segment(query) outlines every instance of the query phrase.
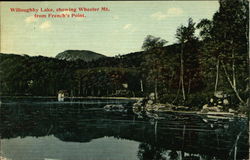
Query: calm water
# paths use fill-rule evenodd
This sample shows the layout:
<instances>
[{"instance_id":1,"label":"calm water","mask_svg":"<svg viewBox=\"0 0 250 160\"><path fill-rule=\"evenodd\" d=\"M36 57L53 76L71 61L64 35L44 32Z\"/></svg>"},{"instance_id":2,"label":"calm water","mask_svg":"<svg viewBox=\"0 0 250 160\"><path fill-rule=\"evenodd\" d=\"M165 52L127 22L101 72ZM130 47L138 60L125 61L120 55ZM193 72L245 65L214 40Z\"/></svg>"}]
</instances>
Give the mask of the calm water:
<instances>
[{"instance_id":1,"label":"calm water","mask_svg":"<svg viewBox=\"0 0 250 160\"><path fill-rule=\"evenodd\" d=\"M130 109L125 112L106 111L102 108L107 104L122 104L130 108L132 101L124 100L85 100L75 99L64 102L58 102L54 99L35 98L37 99L2 99L1 108L1 157L10 160L228 160L236 158L238 160L248 159L248 123L247 119L240 119L211 121L206 117L202 117L197 115L177 114L165 114L167 113L156 114L141 112L135 113ZM237 142L237 135L239 138Z\"/></svg>"}]
</instances>

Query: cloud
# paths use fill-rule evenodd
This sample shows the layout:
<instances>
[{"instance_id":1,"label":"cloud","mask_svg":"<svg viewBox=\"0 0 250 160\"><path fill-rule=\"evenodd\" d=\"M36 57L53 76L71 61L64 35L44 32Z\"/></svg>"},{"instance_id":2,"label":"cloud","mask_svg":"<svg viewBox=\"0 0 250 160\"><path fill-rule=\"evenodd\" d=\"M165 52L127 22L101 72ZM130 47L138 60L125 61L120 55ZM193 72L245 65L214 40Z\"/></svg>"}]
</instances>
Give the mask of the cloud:
<instances>
[{"instance_id":1,"label":"cloud","mask_svg":"<svg viewBox=\"0 0 250 160\"><path fill-rule=\"evenodd\" d=\"M118 20L120 17L117 15L115 15L112 17L114 20Z\"/></svg>"},{"instance_id":2,"label":"cloud","mask_svg":"<svg viewBox=\"0 0 250 160\"><path fill-rule=\"evenodd\" d=\"M168 17L174 17L182 15L183 11L181 8L170 8L165 12L157 12L152 14L151 17L155 19L160 20L164 19Z\"/></svg>"},{"instance_id":3,"label":"cloud","mask_svg":"<svg viewBox=\"0 0 250 160\"><path fill-rule=\"evenodd\" d=\"M27 23L32 23L38 20L33 16L28 16L30 17L26 17L24 21Z\"/></svg>"},{"instance_id":4,"label":"cloud","mask_svg":"<svg viewBox=\"0 0 250 160\"><path fill-rule=\"evenodd\" d=\"M170 10L169 8L167 12L168 16L178 16L182 15L183 11L181 8L170 8Z\"/></svg>"},{"instance_id":5,"label":"cloud","mask_svg":"<svg viewBox=\"0 0 250 160\"><path fill-rule=\"evenodd\" d=\"M44 30L47 30L51 28L52 24L50 21L47 21L43 22L40 26L39 25L40 29Z\"/></svg>"},{"instance_id":6,"label":"cloud","mask_svg":"<svg viewBox=\"0 0 250 160\"><path fill-rule=\"evenodd\" d=\"M126 24L123 28L124 30L128 30L132 28L132 24Z\"/></svg>"},{"instance_id":7,"label":"cloud","mask_svg":"<svg viewBox=\"0 0 250 160\"><path fill-rule=\"evenodd\" d=\"M157 12L151 15L151 17L155 19L160 20L165 19L167 16L168 15L161 12Z\"/></svg>"},{"instance_id":8,"label":"cloud","mask_svg":"<svg viewBox=\"0 0 250 160\"><path fill-rule=\"evenodd\" d=\"M125 30L131 32L135 32L136 31L136 27L135 27L131 24L127 24L123 26L123 30Z\"/></svg>"}]
</instances>

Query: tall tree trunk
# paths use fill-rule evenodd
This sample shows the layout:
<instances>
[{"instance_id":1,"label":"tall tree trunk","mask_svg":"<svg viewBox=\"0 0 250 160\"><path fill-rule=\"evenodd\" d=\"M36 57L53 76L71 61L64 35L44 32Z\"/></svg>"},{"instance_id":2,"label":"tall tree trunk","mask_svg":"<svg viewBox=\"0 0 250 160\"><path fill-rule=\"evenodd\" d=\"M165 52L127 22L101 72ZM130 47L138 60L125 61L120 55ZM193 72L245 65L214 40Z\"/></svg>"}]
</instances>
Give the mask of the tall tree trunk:
<instances>
[{"instance_id":1,"label":"tall tree trunk","mask_svg":"<svg viewBox=\"0 0 250 160\"><path fill-rule=\"evenodd\" d=\"M188 95L190 93L191 83L191 81L193 80L189 79L188 88L188 93L187 91Z\"/></svg>"},{"instance_id":2,"label":"tall tree trunk","mask_svg":"<svg viewBox=\"0 0 250 160\"><path fill-rule=\"evenodd\" d=\"M141 91L142 93L144 91L143 87L143 83L141 79L140 81Z\"/></svg>"},{"instance_id":3,"label":"tall tree trunk","mask_svg":"<svg viewBox=\"0 0 250 160\"><path fill-rule=\"evenodd\" d=\"M98 89L97 95L100 96L101 92L99 86Z\"/></svg>"},{"instance_id":4,"label":"tall tree trunk","mask_svg":"<svg viewBox=\"0 0 250 160\"><path fill-rule=\"evenodd\" d=\"M236 78L235 65L235 56L233 44L233 39L231 42L231 46L233 47L232 50L232 68L233 80L233 84L236 89L237 89L236 82Z\"/></svg>"},{"instance_id":5,"label":"tall tree trunk","mask_svg":"<svg viewBox=\"0 0 250 160\"><path fill-rule=\"evenodd\" d=\"M182 42L181 47L181 53L180 57L181 61L181 70L180 74L181 84L182 90L183 98L184 102L186 98L185 94L184 81L184 73L183 58L183 52L184 46L183 48L184 42Z\"/></svg>"},{"instance_id":6,"label":"tall tree trunk","mask_svg":"<svg viewBox=\"0 0 250 160\"><path fill-rule=\"evenodd\" d=\"M230 78L225 67L224 63L222 62L223 67L224 71L224 72L229 83L236 95L236 96L241 103L246 104L242 99L239 94L237 90L233 84L233 83Z\"/></svg>"},{"instance_id":7,"label":"tall tree trunk","mask_svg":"<svg viewBox=\"0 0 250 160\"><path fill-rule=\"evenodd\" d=\"M78 96L82 95L81 94L81 79L79 79L78 88Z\"/></svg>"},{"instance_id":8,"label":"tall tree trunk","mask_svg":"<svg viewBox=\"0 0 250 160\"><path fill-rule=\"evenodd\" d=\"M85 87L83 87L82 90L82 96L84 96L85 92Z\"/></svg>"},{"instance_id":9,"label":"tall tree trunk","mask_svg":"<svg viewBox=\"0 0 250 160\"><path fill-rule=\"evenodd\" d=\"M219 73L219 67L220 61L218 57L216 65L216 74L215 87L215 92L216 92L218 87Z\"/></svg>"},{"instance_id":10,"label":"tall tree trunk","mask_svg":"<svg viewBox=\"0 0 250 160\"><path fill-rule=\"evenodd\" d=\"M181 84L181 78L179 81L177 94L175 98L172 102L173 103L176 101L179 96Z\"/></svg>"},{"instance_id":11,"label":"tall tree trunk","mask_svg":"<svg viewBox=\"0 0 250 160\"><path fill-rule=\"evenodd\" d=\"M158 86L157 88L158 84L158 80L156 78L155 83L154 89L155 95L155 100L158 101Z\"/></svg>"},{"instance_id":12,"label":"tall tree trunk","mask_svg":"<svg viewBox=\"0 0 250 160\"><path fill-rule=\"evenodd\" d=\"M167 82L169 82L168 85L168 92L170 92L170 89L172 85L172 83L174 76L175 72L172 72L172 74L170 80Z\"/></svg>"}]
</instances>

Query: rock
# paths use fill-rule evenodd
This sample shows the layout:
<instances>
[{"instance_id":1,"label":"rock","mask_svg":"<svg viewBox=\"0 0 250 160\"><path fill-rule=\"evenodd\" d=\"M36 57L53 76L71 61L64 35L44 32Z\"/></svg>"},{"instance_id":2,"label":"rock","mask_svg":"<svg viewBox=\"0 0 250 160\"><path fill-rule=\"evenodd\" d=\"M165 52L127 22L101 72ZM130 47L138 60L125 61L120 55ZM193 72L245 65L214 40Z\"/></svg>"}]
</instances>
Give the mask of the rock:
<instances>
[{"instance_id":1,"label":"rock","mask_svg":"<svg viewBox=\"0 0 250 160\"><path fill-rule=\"evenodd\" d=\"M105 105L104 108L106 110L110 110L112 107L112 105Z\"/></svg>"},{"instance_id":2,"label":"rock","mask_svg":"<svg viewBox=\"0 0 250 160\"><path fill-rule=\"evenodd\" d=\"M151 100L155 100L155 93L150 93L149 96L150 101Z\"/></svg>"},{"instance_id":3,"label":"rock","mask_svg":"<svg viewBox=\"0 0 250 160\"><path fill-rule=\"evenodd\" d=\"M149 104L146 104L145 109L148 111L153 111L154 110L153 105Z\"/></svg>"},{"instance_id":4,"label":"rock","mask_svg":"<svg viewBox=\"0 0 250 160\"><path fill-rule=\"evenodd\" d=\"M229 103L230 102L226 99L224 99L223 102L224 105L228 105Z\"/></svg>"},{"instance_id":5,"label":"rock","mask_svg":"<svg viewBox=\"0 0 250 160\"><path fill-rule=\"evenodd\" d=\"M145 99L140 99L135 103L143 103L143 100Z\"/></svg>"},{"instance_id":6,"label":"rock","mask_svg":"<svg viewBox=\"0 0 250 160\"><path fill-rule=\"evenodd\" d=\"M206 105L203 105L202 109L204 109L208 108L208 104L204 104Z\"/></svg>"},{"instance_id":7,"label":"rock","mask_svg":"<svg viewBox=\"0 0 250 160\"><path fill-rule=\"evenodd\" d=\"M116 111L121 112L125 111L125 107L122 105L105 105L104 108L106 111Z\"/></svg>"},{"instance_id":8,"label":"rock","mask_svg":"<svg viewBox=\"0 0 250 160\"><path fill-rule=\"evenodd\" d=\"M156 104L146 104L145 110L146 109L148 111L158 111L163 109L163 110L167 108L165 104L162 104L158 103Z\"/></svg>"},{"instance_id":9,"label":"rock","mask_svg":"<svg viewBox=\"0 0 250 160\"><path fill-rule=\"evenodd\" d=\"M216 91L214 94L215 97L219 98L223 98L224 94L223 95L223 91Z\"/></svg>"},{"instance_id":10,"label":"rock","mask_svg":"<svg viewBox=\"0 0 250 160\"><path fill-rule=\"evenodd\" d=\"M137 108L138 107L143 107L142 103L141 102L137 102L133 104L133 107Z\"/></svg>"},{"instance_id":11,"label":"rock","mask_svg":"<svg viewBox=\"0 0 250 160\"><path fill-rule=\"evenodd\" d=\"M177 107L175 105L168 103L166 103L165 106L169 108Z\"/></svg>"},{"instance_id":12,"label":"rock","mask_svg":"<svg viewBox=\"0 0 250 160\"><path fill-rule=\"evenodd\" d=\"M201 111L201 113L206 113L211 111L214 112L220 112L221 111L219 107L215 106L211 107L207 107L205 106Z\"/></svg>"},{"instance_id":13,"label":"rock","mask_svg":"<svg viewBox=\"0 0 250 160\"><path fill-rule=\"evenodd\" d=\"M144 107L145 105L145 101L147 100L143 99L139 99L136 103L133 104L133 108L137 108L140 109Z\"/></svg>"},{"instance_id":14,"label":"rock","mask_svg":"<svg viewBox=\"0 0 250 160\"><path fill-rule=\"evenodd\" d=\"M153 101L152 100L148 100L147 104L148 104L152 105L153 103Z\"/></svg>"},{"instance_id":15,"label":"rock","mask_svg":"<svg viewBox=\"0 0 250 160\"><path fill-rule=\"evenodd\" d=\"M153 107L155 111L159 111L158 110L166 107L164 104L155 104Z\"/></svg>"},{"instance_id":16,"label":"rock","mask_svg":"<svg viewBox=\"0 0 250 160\"><path fill-rule=\"evenodd\" d=\"M202 120L206 123L208 123L208 120L204 118Z\"/></svg>"},{"instance_id":17,"label":"rock","mask_svg":"<svg viewBox=\"0 0 250 160\"><path fill-rule=\"evenodd\" d=\"M112 108L114 110L119 110L124 109L124 106L122 105L113 105Z\"/></svg>"},{"instance_id":18,"label":"rock","mask_svg":"<svg viewBox=\"0 0 250 160\"><path fill-rule=\"evenodd\" d=\"M216 106L220 109L223 109L223 106L219 105Z\"/></svg>"},{"instance_id":19,"label":"rock","mask_svg":"<svg viewBox=\"0 0 250 160\"><path fill-rule=\"evenodd\" d=\"M236 111L230 108L229 107L229 111L228 109L229 113L236 113Z\"/></svg>"},{"instance_id":20,"label":"rock","mask_svg":"<svg viewBox=\"0 0 250 160\"><path fill-rule=\"evenodd\" d=\"M207 108L210 110L208 111L220 112L220 109L218 107L214 106L212 107Z\"/></svg>"},{"instance_id":21,"label":"rock","mask_svg":"<svg viewBox=\"0 0 250 160\"><path fill-rule=\"evenodd\" d=\"M180 111L188 111L189 109L189 107L181 106L176 106L172 108L173 110Z\"/></svg>"},{"instance_id":22,"label":"rock","mask_svg":"<svg viewBox=\"0 0 250 160\"><path fill-rule=\"evenodd\" d=\"M210 111L208 110L210 109L207 108L203 109L200 111L202 113L206 113Z\"/></svg>"},{"instance_id":23,"label":"rock","mask_svg":"<svg viewBox=\"0 0 250 160\"><path fill-rule=\"evenodd\" d=\"M210 100L210 103L213 103L214 101L214 99L212 97Z\"/></svg>"}]
</instances>

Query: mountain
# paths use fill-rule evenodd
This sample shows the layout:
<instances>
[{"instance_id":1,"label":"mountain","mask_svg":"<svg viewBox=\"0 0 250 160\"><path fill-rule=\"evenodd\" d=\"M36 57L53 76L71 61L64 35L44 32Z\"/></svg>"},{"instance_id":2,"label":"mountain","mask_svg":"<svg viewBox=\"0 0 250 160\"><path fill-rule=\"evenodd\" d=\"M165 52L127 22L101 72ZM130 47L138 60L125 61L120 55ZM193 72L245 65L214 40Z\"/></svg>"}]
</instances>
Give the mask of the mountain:
<instances>
[{"instance_id":1,"label":"mountain","mask_svg":"<svg viewBox=\"0 0 250 160\"><path fill-rule=\"evenodd\" d=\"M79 60L79 59L82 60L86 61L86 62L98 59L103 57L107 57L103 55L98 53L86 50L67 50L65 51L60 53L56 55L57 60L58 59L70 61Z\"/></svg>"}]
</instances>

